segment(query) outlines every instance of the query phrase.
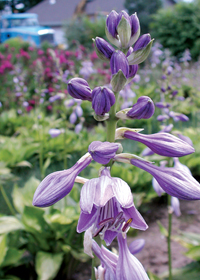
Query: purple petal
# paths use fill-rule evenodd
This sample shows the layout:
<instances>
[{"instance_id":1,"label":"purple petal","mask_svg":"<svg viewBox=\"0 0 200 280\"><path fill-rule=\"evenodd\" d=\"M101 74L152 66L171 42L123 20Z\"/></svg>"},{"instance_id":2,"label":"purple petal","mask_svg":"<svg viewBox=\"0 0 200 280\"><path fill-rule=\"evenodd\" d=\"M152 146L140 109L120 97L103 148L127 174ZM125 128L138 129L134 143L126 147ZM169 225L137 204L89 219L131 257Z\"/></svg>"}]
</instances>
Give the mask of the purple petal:
<instances>
[{"instance_id":1,"label":"purple petal","mask_svg":"<svg viewBox=\"0 0 200 280\"><path fill-rule=\"evenodd\" d=\"M110 66L112 74L112 75L116 74L120 70L122 71L125 77L128 77L129 75L129 64L127 58L124 53L118 50L112 54L110 62Z\"/></svg>"},{"instance_id":2,"label":"purple petal","mask_svg":"<svg viewBox=\"0 0 200 280\"><path fill-rule=\"evenodd\" d=\"M128 111L127 115L129 118L136 119L147 119L151 117L154 113L155 109L153 101L147 96L140 96L142 97L138 98L137 103L133 105L133 107Z\"/></svg>"},{"instance_id":3,"label":"purple petal","mask_svg":"<svg viewBox=\"0 0 200 280\"><path fill-rule=\"evenodd\" d=\"M97 115L104 115L104 114L109 112L112 105L113 106L115 102L115 96L113 92L107 87L97 87L93 89L92 94L92 107Z\"/></svg>"},{"instance_id":4,"label":"purple petal","mask_svg":"<svg viewBox=\"0 0 200 280\"><path fill-rule=\"evenodd\" d=\"M132 194L130 188L126 182L119 178L113 178L112 181L112 187L114 195L122 207L128 208L132 206L133 202L133 199Z\"/></svg>"},{"instance_id":5,"label":"purple petal","mask_svg":"<svg viewBox=\"0 0 200 280\"><path fill-rule=\"evenodd\" d=\"M179 202L178 198L172 196L171 199L171 205L173 209L175 214L177 217L181 216L180 206L180 202Z\"/></svg>"},{"instance_id":6,"label":"purple petal","mask_svg":"<svg viewBox=\"0 0 200 280\"><path fill-rule=\"evenodd\" d=\"M85 231L92 226L95 221L97 217L96 216L96 211L97 211L96 207L93 207L93 208L90 214L85 213L81 211L81 212L78 223L77 228L77 232L80 233L84 231Z\"/></svg>"},{"instance_id":7,"label":"purple petal","mask_svg":"<svg viewBox=\"0 0 200 280\"><path fill-rule=\"evenodd\" d=\"M145 230L149 227L148 226L142 216L139 212L132 203L132 207L128 208L122 208L124 213L125 219L128 220L129 220L131 217L132 221L130 224L131 227L141 230Z\"/></svg>"},{"instance_id":8,"label":"purple petal","mask_svg":"<svg viewBox=\"0 0 200 280\"><path fill-rule=\"evenodd\" d=\"M150 34L145 34L141 36L140 36L138 40L136 42L133 48L133 51L136 51L140 50L144 48L148 45L151 40L151 38Z\"/></svg>"},{"instance_id":9,"label":"purple petal","mask_svg":"<svg viewBox=\"0 0 200 280\"><path fill-rule=\"evenodd\" d=\"M92 92L86 80L85 80L81 78L74 78L70 80L68 84L68 91L70 95L74 98L78 99L91 101L91 92Z\"/></svg>"},{"instance_id":10,"label":"purple petal","mask_svg":"<svg viewBox=\"0 0 200 280\"><path fill-rule=\"evenodd\" d=\"M112 10L110 14L108 16L106 22L107 28L110 34L115 38L117 38L117 31L118 17L118 13L116 11Z\"/></svg>"},{"instance_id":11,"label":"purple petal","mask_svg":"<svg viewBox=\"0 0 200 280\"><path fill-rule=\"evenodd\" d=\"M103 142L97 141L93 141L89 146L88 151L91 155L93 159L94 160L99 163L102 164L108 164L111 159L115 156L117 151L119 148L119 144L117 143Z\"/></svg>"}]
</instances>

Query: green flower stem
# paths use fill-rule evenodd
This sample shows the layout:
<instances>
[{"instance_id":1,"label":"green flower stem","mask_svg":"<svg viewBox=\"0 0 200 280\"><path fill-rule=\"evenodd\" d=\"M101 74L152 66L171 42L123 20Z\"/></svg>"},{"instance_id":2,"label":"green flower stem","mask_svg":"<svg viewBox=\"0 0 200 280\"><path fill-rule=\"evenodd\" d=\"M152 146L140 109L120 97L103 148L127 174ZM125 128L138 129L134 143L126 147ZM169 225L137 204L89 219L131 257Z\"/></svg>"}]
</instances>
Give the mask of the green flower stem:
<instances>
[{"instance_id":1,"label":"green flower stem","mask_svg":"<svg viewBox=\"0 0 200 280\"><path fill-rule=\"evenodd\" d=\"M8 197L2 185L0 185L0 189L3 197L11 213L11 214L15 216L16 214L14 209L11 203L10 202Z\"/></svg>"},{"instance_id":2,"label":"green flower stem","mask_svg":"<svg viewBox=\"0 0 200 280\"><path fill-rule=\"evenodd\" d=\"M94 267L98 267L100 265L100 261L94 253L94 258L92 260L92 273L91 280L96 280L95 275ZM101 240L99 236L98 234L98 236L93 238L98 244L101 248Z\"/></svg>"},{"instance_id":3,"label":"green flower stem","mask_svg":"<svg viewBox=\"0 0 200 280\"><path fill-rule=\"evenodd\" d=\"M106 122L107 128L107 136L106 138L108 142L115 142L115 133L118 119L116 117L116 109L118 97L119 93L115 93L116 102L115 103L111 108L111 109L109 113L109 118Z\"/></svg>"},{"instance_id":4,"label":"green flower stem","mask_svg":"<svg viewBox=\"0 0 200 280\"><path fill-rule=\"evenodd\" d=\"M171 237L172 223L172 219L171 202L171 197L172 196L168 195L168 234L167 238L168 250L168 264L169 276L168 280L172 280L172 266L171 249Z\"/></svg>"}]
</instances>

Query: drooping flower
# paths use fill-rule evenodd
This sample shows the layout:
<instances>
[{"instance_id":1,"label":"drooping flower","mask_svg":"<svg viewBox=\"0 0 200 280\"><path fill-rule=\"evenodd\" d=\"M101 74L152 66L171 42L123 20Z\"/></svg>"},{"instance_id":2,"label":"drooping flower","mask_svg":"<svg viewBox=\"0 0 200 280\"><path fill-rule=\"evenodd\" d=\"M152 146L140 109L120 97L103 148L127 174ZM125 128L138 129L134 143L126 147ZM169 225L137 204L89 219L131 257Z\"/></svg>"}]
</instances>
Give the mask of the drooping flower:
<instances>
[{"instance_id":1,"label":"drooping flower","mask_svg":"<svg viewBox=\"0 0 200 280\"><path fill-rule=\"evenodd\" d=\"M133 105L133 107L127 112L127 116L132 119L147 119L151 117L154 113L155 109L153 101L147 96L142 96L138 98L137 103Z\"/></svg>"},{"instance_id":2,"label":"drooping flower","mask_svg":"<svg viewBox=\"0 0 200 280\"><path fill-rule=\"evenodd\" d=\"M119 178L113 178L110 176L110 172L109 168L104 168L101 172L100 178L95 178L88 181L84 184L81 190L80 205L81 209L81 213L78 224L77 229L78 232L82 232L87 230L92 226L92 235L95 236L100 235L101 238L105 240L106 244L109 245L119 232L126 232L129 227L137 228L141 230L146 230L147 226L144 220L140 214L134 206L133 199L130 188L124 181Z\"/></svg>"},{"instance_id":3,"label":"drooping flower","mask_svg":"<svg viewBox=\"0 0 200 280\"><path fill-rule=\"evenodd\" d=\"M118 143L102 142L98 141L94 141L89 145L88 150L88 151L92 157L95 161L101 164L108 164L111 159L114 158L114 157L116 153L119 148L120 144Z\"/></svg>"},{"instance_id":4,"label":"drooping flower","mask_svg":"<svg viewBox=\"0 0 200 280\"><path fill-rule=\"evenodd\" d=\"M45 177L39 185L35 192L33 199L33 205L39 207L46 207L52 205L67 195L72 189L77 175L85 168L89 165L92 159L89 153L86 153L74 166L69 169L61 171L54 172Z\"/></svg>"},{"instance_id":5,"label":"drooping flower","mask_svg":"<svg viewBox=\"0 0 200 280\"><path fill-rule=\"evenodd\" d=\"M132 159L131 158L130 163L150 173L157 181L163 190L170 195L184 200L199 200L200 198L200 185L198 181L194 179L194 177L188 173L178 169L171 167L160 167L156 166L151 163L136 159Z\"/></svg>"},{"instance_id":6,"label":"drooping flower","mask_svg":"<svg viewBox=\"0 0 200 280\"><path fill-rule=\"evenodd\" d=\"M143 266L142 265L138 260L137 258L132 255L127 245L127 240L120 234L118 234L119 255L114 254L103 246L99 247L97 243L93 240L92 245L92 249L97 257L101 260L102 267L105 268L104 275L104 279L115 280L149 280L149 278L146 273Z\"/></svg>"},{"instance_id":7,"label":"drooping flower","mask_svg":"<svg viewBox=\"0 0 200 280\"><path fill-rule=\"evenodd\" d=\"M61 134L61 130L60 129L56 129L54 128L49 130L49 134L52 138L56 138L57 137Z\"/></svg>"}]
</instances>

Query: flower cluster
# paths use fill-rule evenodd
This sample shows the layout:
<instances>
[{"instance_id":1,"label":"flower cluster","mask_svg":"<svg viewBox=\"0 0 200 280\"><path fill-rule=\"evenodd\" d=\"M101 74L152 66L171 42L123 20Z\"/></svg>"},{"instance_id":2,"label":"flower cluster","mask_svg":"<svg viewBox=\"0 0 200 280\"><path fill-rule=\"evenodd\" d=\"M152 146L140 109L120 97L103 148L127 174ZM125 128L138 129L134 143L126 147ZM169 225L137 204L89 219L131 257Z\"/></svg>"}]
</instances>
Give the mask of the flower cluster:
<instances>
[{"instance_id":1,"label":"flower cluster","mask_svg":"<svg viewBox=\"0 0 200 280\"><path fill-rule=\"evenodd\" d=\"M154 153L168 157L180 157L193 153L195 149L184 140L172 135L165 131L149 135L142 134L140 129L130 129L125 127L117 128L118 119L147 119L152 117L155 109L153 101L148 96L141 96L133 106L117 112L119 91L123 89L137 73L138 67L148 56L153 41L148 33L140 36L140 25L136 14L129 16L124 10L119 13L113 11L107 16L106 27L106 34L110 43L101 38L94 39L96 51L99 58L110 62L111 74L110 86L99 86L92 89L84 78L72 78L68 84L68 92L74 99L90 101L95 113L94 116L96 120L101 121L106 120L106 142L94 141L88 146L88 152L69 169L50 174L41 182L36 191L33 200L33 205L40 207L46 207L55 203L70 193L75 182L83 184L80 196L80 204L81 212L77 227L77 232L85 232L84 239L84 251L93 258L93 253L101 260L101 265L95 269L96 279L132 280L149 280L148 276L140 262L133 255L127 245L126 234L130 227L141 230L146 230L148 226L134 204L131 190L127 183L121 179L111 175L113 164L117 161L131 164L148 172L154 177L162 190L174 197L189 200L200 199L200 186L190 173L180 168L157 166L148 161L133 154L123 153L122 145L114 141L127 138L144 144ZM99 176L90 180L78 176L80 172L90 164L92 160L104 165L99 169ZM114 254L103 246L99 246L94 239L98 236L104 240L107 246L117 237L119 249L119 255Z\"/></svg>"}]
</instances>

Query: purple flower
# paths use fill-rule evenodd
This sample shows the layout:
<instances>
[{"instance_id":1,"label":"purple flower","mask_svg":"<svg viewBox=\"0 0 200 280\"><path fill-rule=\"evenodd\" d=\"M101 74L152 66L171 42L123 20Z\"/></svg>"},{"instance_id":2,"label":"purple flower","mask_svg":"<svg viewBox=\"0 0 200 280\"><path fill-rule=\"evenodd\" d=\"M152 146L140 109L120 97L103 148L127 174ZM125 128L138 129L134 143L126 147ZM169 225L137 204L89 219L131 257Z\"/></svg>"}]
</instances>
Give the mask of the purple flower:
<instances>
[{"instance_id":1,"label":"purple flower","mask_svg":"<svg viewBox=\"0 0 200 280\"><path fill-rule=\"evenodd\" d=\"M92 243L92 249L97 257L101 260L102 265L105 269L104 273L105 273L104 277L106 277L102 279L125 280L149 280L149 278L146 273L142 265L138 260L137 258L132 255L127 245L127 240L120 234L118 234L119 256L113 253L103 246L99 247L97 243L93 240Z\"/></svg>"},{"instance_id":2,"label":"purple flower","mask_svg":"<svg viewBox=\"0 0 200 280\"><path fill-rule=\"evenodd\" d=\"M179 133L177 134L179 138L186 142L190 145L193 146L193 144L192 140L188 137Z\"/></svg>"},{"instance_id":3,"label":"purple flower","mask_svg":"<svg viewBox=\"0 0 200 280\"><path fill-rule=\"evenodd\" d=\"M102 38L98 37L96 37L95 40L94 39L97 54L100 58L109 59L110 59L112 55L115 50L114 47L111 46L107 41Z\"/></svg>"},{"instance_id":4,"label":"purple flower","mask_svg":"<svg viewBox=\"0 0 200 280\"><path fill-rule=\"evenodd\" d=\"M110 66L112 74L112 75L117 74L119 70L121 70L126 78L129 76L129 64L127 58L124 54L124 53L118 50L112 54L110 62Z\"/></svg>"},{"instance_id":5,"label":"purple flower","mask_svg":"<svg viewBox=\"0 0 200 280\"><path fill-rule=\"evenodd\" d=\"M150 156L154 154L154 152L149 148L147 147L143 150L142 155L143 156Z\"/></svg>"},{"instance_id":6,"label":"purple flower","mask_svg":"<svg viewBox=\"0 0 200 280\"><path fill-rule=\"evenodd\" d=\"M191 175L186 172L181 171L174 168L160 167L154 165L148 162L136 159L131 159L130 161L133 165L138 167L150 173L157 181L163 190L170 195L184 200L199 200L200 198L200 184Z\"/></svg>"},{"instance_id":7,"label":"purple flower","mask_svg":"<svg viewBox=\"0 0 200 280\"><path fill-rule=\"evenodd\" d=\"M85 168L89 165L92 159L89 153L87 153L72 167L69 169L61 171L58 171L50 174L46 177L43 180L39 185L35 192L33 200L33 205L39 207L46 207L52 205L67 195L71 190L74 184L77 175Z\"/></svg>"},{"instance_id":8,"label":"purple flower","mask_svg":"<svg viewBox=\"0 0 200 280\"><path fill-rule=\"evenodd\" d=\"M92 235L95 236L100 235L102 239L104 239L107 245L109 245L119 232L126 232L130 226L141 230L146 230L147 226L144 220L140 214L134 206L133 199L130 188L124 181L119 178L113 178L110 176L110 172L109 168L104 168L101 173L100 178L95 178L90 180L84 184L81 190L80 205L81 209L81 213L78 224L77 229L78 232L82 232L87 230L92 226Z\"/></svg>"},{"instance_id":9,"label":"purple flower","mask_svg":"<svg viewBox=\"0 0 200 280\"><path fill-rule=\"evenodd\" d=\"M169 116L172 117L175 122L182 121L182 122L189 121L189 119L186 115L177 113L172 111L170 111Z\"/></svg>"},{"instance_id":10,"label":"purple flower","mask_svg":"<svg viewBox=\"0 0 200 280\"><path fill-rule=\"evenodd\" d=\"M54 129L50 129L49 132L48 132L51 137L54 138L58 137L61 133L61 130L59 129L52 128Z\"/></svg>"},{"instance_id":11,"label":"purple flower","mask_svg":"<svg viewBox=\"0 0 200 280\"><path fill-rule=\"evenodd\" d=\"M172 105L170 103L158 102L154 104L157 106L156 107L163 109L164 108L168 108Z\"/></svg>"},{"instance_id":12,"label":"purple flower","mask_svg":"<svg viewBox=\"0 0 200 280\"><path fill-rule=\"evenodd\" d=\"M118 13L116 11L112 10L110 14L108 16L106 21L106 25L109 33L110 33L112 37L117 38L117 33L118 35L117 31L118 17Z\"/></svg>"},{"instance_id":13,"label":"purple flower","mask_svg":"<svg viewBox=\"0 0 200 280\"><path fill-rule=\"evenodd\" d=\"M181 163L180 162L178 158L174 157L173 160L174 158L174 168L181 171L185 173L189 173L187 174L192 175L190 169L185 165Z\"/></svg>"},{"instance_id":14,"label":"purple flower","mask_svg":"<svg viewBox=\"0 0 200 280\"><path fill-rule=\"evenodd\" d=\"M163 129L159 132L164 132L168 133L172 130L173 126L173 124L169 124L169 125L163 127ZM184 139L182 139L183 140L184 142ZM180 138L180 137L179 136L179 138ZM186 142L187 141L185 141L185 142Z\"/></svg>"},{"instance_id":15,"label":"purple flower","mask_svg":"<svg viewBox=\"0 0 200 280\"><path fill-rule=\"evenodd\" d=\"M130 253L134 255L138 253L143 249L145 244L145 240L143 239L137 239L133 241L132 241L128 248L129 248Z\"/></svg>"},{"instance_id":16,"label":"purple flower","mask_svg":"<svg viewBox=\"0 0 200 280\"><path fill-rule=\"evenodd\" d=\"M146 48L146 46L150 43L151 39L151 38L150 34L145 34L139 37L139 38L136 42L133 48L133 51L136 51L141 50L145 48Z\"/></svg>"},{"instance_id":17,"label":"purple flower","mask_svg":"<svg viewBox=\"0 0 200 280\"><path fill-rule=\"evenodd\" d=\"M123 136L126 138L136 141L138 141L144 144L148 147L154 152L160 155L170 157L179 157L193 153L195 151L193 147L187 143L171 134L162 132L157 133L149 135L146 135L131 131L127 130L128 131L125 131Z\"/></svg>"},{"instance_id":18,"label":"purple flower","mask_svg":"<svg viewBox=\"0 0 200 280\"><path fill-rule=\"evenodd\" d=\"M159 115L157 118L158 121L163 121L169 119L169 116L167 115Z\"/></svg>"},{"instance_id":19,"label":"purple flower","mask_svg":"<svg viewBox=\"0 0 200 280\"><path fill-rule=\"evenodd\" d=\"M154 113L155 109L153 101L147 96L142 96L138 98L137 103L133 105L132 109L129 110L127 114L128 117L132 119L147 119L151 117Z\"/></svg>"},{"instance_id":20,"label":"purple flower","mask_svg":"<svg viewBox=\"0 0 200 280\"><path fill-rule=\"evenodd\" d=\"M154 189L158 196L160 196L164 193L166 192L160 187L160 186L156 179L153 177L152 181L152 185Z\"/></svg>"},{"instance_id":21,"label":"purple flower","mask_svg":"<svg viewBox=\"0 0 200 280\"><path fill-rule=\"evenodd\" d=\"M78 99L91 101L91 94L92 92L86 80L85 80L81 78L74 78L70 80L68 84L68 91L70 95L74 98Z\"/></svg>"},{"instance_id":22,"label":"purple flower","mask_svg":"<svg viewBox=\"0 0 200 280\"><path fill-rule=\"evenodd\" d=\"M138 70L138 65L136 64L134 65L129 65L129 71L128 78L133 78L136 74Z\"/></svg>"},{"instance_id":23,"label":"purple flower","mask_svg":"<svg viewBox=\"0 0 200 280\"><path fill-rule=\"evenodd\" d=\"M93 141L89 146L88 151L92 157L95 161L101 164L108 164L111 159L115 156L117 151L119 148L120 144L118 143L103 142L97 141Z\"/></svg>"},{"instance_id":24,"label":"purple flower","mask_svg":"<svg viewBox=\"0 0 200 280\"><path fill-rule=\"evenodd\" d=\"M71 124L75 124L77 120L77 116L75 112L73 111L69 118L69 120Z\"/></svg>"},{"instance_id":25,"label":"purple flower","mask_svg":"<svg viewBox=\"0 0 200 280\"><path fill-rule=\"evenodd\" d=\"M109 112L112 105L113 106L115 102L115 96L113 92L107 87L97 87L93 89L92 94L92 107L97 115L104 115L104 114Z\"/></svg>"},{"instance_id":26,"label":"purple flower","mask_svg":"<svg viewBox=\"0 0 200 280\"><path fill-rule=\"evenodd\" d=\"M49 98L49 102L52 103L56 101L56 100L60 100L61 98L61 96L57 94L57 95L52 96Z\"/></svg>"},{"instance_id":27,"label":"purple flower","mask_svg":"<svg viewBox=\"0 0 200 280\"><path fill-rule=\"evenodd\" d=\"M78 134L79 134L83 127L83 125L81 121L80 123L78 123L75 127L75 133Z\"/></svg>"}]
</instances>

